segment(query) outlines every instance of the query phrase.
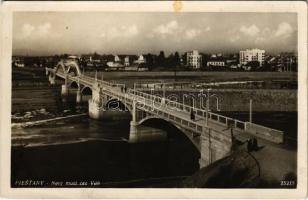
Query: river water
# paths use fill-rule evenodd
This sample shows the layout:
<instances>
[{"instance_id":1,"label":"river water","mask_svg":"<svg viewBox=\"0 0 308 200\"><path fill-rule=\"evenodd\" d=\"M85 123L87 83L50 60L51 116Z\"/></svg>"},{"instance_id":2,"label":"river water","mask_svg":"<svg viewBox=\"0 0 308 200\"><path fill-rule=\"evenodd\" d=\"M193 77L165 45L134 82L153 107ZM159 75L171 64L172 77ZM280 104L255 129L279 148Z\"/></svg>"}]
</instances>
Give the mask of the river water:
<instances>
[{"instance_id":1,"label":"river water","mask_svg":"<svg viewBox=\"0 0 308 200\"><path fill-rule=\"evenodd\" d=\"M33 185L28 185L29 181L43 181L42 185L35 187L164 187L175 187L178 181L194 173L199 167L198 163L199 153L192 143L182 134L168 124L154 122L148 125L159 127L167 131L169 137L159 137L162 133L152 134L152 140L140 143L129 143L129 117L125 117L115 120L94 120L86 115L75 117L52 121L38 125L25 127L13 126L12 131L12 172L11 181L12 187L33 187ZM66 103L62 103L59 89L45 87L21 87L13 90L12 112L13 124L24 124L25 119L21 118L31 111L31 118L25 121L41 120L59 117L71 116L82 113L86 110L86 103L75 110L75 105L69 98ZM44 110L43 114L39 114L40 110Z\"/></svg>"},{"instance_id":2,"label":"river water","mask_svg":"<svg viewBox=\"0 0 308 200\"><path fill-rule=\"evenodd\" d=\"M191 142L180 132L171 125L160 121L153 121L147 125L165 130L167 137L160 139L154 134L153 140L139 143L129 143L129 117L113 120L94 120L85 115L77 117L67 118L63 120L56 120L38 125L21 128L12 128L12 165L11 183L12 187L33 187L29 181L42 181L42 184L34 187L177 187L178 182L191 175L199 169L198 161L200 154ZM76 109L76 104L69 100L65 104L61 101L59 85L56 87L20 87L13 89L12 116L25 116L25 112L31 112L32 120L36 119L55 118L59 116L71 116L86 112L86 103ZM279 127L288 131L288 135L294 142L288 146L296 149L297 118L295 113L259 113L256 117L257 121L267 125L275 124L273 128ZM248 117L247 113L234 113L239 118ZM43 114L37 114L43 109Z\"/></svg>"}]
</instances>

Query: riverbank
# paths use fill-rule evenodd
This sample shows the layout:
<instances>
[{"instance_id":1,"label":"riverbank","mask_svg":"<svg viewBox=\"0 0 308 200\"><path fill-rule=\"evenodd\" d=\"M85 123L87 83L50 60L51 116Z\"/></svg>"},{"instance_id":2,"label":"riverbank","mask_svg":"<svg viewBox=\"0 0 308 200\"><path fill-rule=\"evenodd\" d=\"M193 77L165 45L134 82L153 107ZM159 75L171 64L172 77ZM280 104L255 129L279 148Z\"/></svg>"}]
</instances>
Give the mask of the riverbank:
<instances>
[{"instance_id":1,"label":"riverbank","mask_svg":"<svg viewBox=\"0 0 308 200\"><path fill-rule=\"evenodd\" d=\"M210 101L210 109L214 112L222 111L225 112L240 112L249 111L250 107L249 106L250 100L252 100L253 106L253 112L297 112L297 90L279 89L213 89L209 91L211 96ZM194 98L196 108L201 106L205 109L207 91L205 90L201 93L200 89L176 89L178 90L170 89L165 89L165 96L167 99L184 103L187 105L191 105ZM163 89L156 89L154 90L146 89L141 90L147 93L156 95L163 96Z\"/></svg>"},{"instance_id":2,"label":"riverbank","mask_svg":"<svg viewBox=\"0 0 308 200\"><path fill-rule=\"evenodd\" d=\"M22 128L34 126L43 124L60 120L68 119L78 117L85 116L88 114L86 113L80 113L82 114L69 115L61 117L57 117L46 119L40 120L36 120L23 122L15 123L11 123L11 128Z\"/></svg>"},{"instance_id":3,"label":"riverbank","mask_svg":"<svg viewBox=\"0 0 308 200\"><path fill-rule=\"evenodd\" d=\"M170 71L160 71L134 72L120 71L118 72L98 72L98 77L101 77L103 73L104 79L111 79L134 78L153 78L157 79L164 78L195 78L197 77L211 81L216 81L227 80L229 81L234 80L251 80L274 79L297 80L297 72L223 72L201 71L176 71L178 72ZM87 72L85 73L94 76L96 72Z\"/></svg>"}]
</instances>

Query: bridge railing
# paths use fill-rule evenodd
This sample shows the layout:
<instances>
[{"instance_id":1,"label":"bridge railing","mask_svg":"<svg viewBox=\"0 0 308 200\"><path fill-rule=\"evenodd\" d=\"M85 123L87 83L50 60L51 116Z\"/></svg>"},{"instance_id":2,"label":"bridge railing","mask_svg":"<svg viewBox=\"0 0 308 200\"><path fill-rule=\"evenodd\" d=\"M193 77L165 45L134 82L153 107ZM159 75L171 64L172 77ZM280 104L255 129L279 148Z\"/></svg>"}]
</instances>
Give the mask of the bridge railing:
<instances>
[{"instance_id":1,"label":"bridge railing","mask_svg":"<svg viewBox=\"0 0 308 200\"><path fill-rule=\"evenodd\" d=\"M147 93L141 92L137 90L131 89L129 89L128 92L134 95L142 97L146 99L146 100L150 100L156 103L160 103L161 105L162 101L162 98L158 96L149 94Z\"/></svg>"},{"instance_id":2,"label":"bridge railing","mask_svg":"<svg viewBox=\"0 0 308 200\"><path fill-rule=\"evenodd\" d=\"M80 81L84 81L91 85L96 82L103 86L115 87L122 88L120 87L124 88L125 86L125 84L114 83L102 80L99 80L89 76L82 74L78 77L74 76L70 76L70 78L76 81L78 81L79 78Z\"/></svg>"},{"instance_id":3,"label":"bridge railing","mask_svg":"<svg viewBox=\"0 0 308 200\"><path fill-rule=\"evenodd\" d=\"M144 98L146 100L150 100L153 102L158 104L158 106L155 110L160 113L165 117L169 118L187 125L189 127L193 128L200 129L197 124L187 120L178 117L167 112L163 112L163 108L159 109L159 105L167 106L172 109L177 109L184 112L189 113L194 110L196 117L206 118L210 121L229 128L233 128L249 132L250 133L278 143L283 142L283 131L273 129L263 126L256 124L235 119L218 114L214 113L188 105L167 99L161 97L157 95L154 95L143 92L137 90L129 89L127 92L136 96ZM84 75L78 77L69 75L71 79L86 81L90 84L96 81L103 86L111 87L112 88L116 87L118 90L110 90L111 94L119 98L126 99L130 101L132 100L127 98L122 94L126 94L119 89L126 86L123 84L118 84L96 79L88 76ZM60 72L56 72L59 74L64 75Z\"/></svg>"},{"instance_id":4,"label":"bridge railing","mask_svg":"<svg viewBox=\"0 0 308 200\"><path fill-rule=\"evenodd\" d=\"M265 139L278 143L282 143L284 138L283 135L283 131L278 130L267 127L260 125L254 123L246 122L245 126L246 128L245 130L250 133Z\"/></svg>"},{"instance_id":5,"label":"bridge railing","mask_svg":"<svg viewBox=\"0 0 308 200\"><path fill-rule=\"evenodd\" d=\"M217 123L226 127L230 127L239 129L244 130L245 128L245 123L246 122L235 119L221 115L215 113L209 112L205 110L193 107L192 106L181 103L167 99L162 100L164 99L163 98L158 96L131 89L130 88L129 92L135 95L140 96L148 100L154 101L154 102L162 105L163 101L169 108L173 109L177 109L177 110L186 112L188 114L192 111L194 111L196 116L199 117L206 119L206 117L211 121ZM208 116L207 116L207 112L208 112Z\"/></svg>"},{"instance_id":6,"label":"bridge railing","mask_svg":"<svg viewBox=\"0 0 308 200\"><path fill-rule=\"evenodd\" d=\"M173 120L176 124L181 125L182 125L190 130L195 132L197 133L201 133L203 127L195 122L191 121L192 120L187 120L175 115L172 113L168 112L162 107L157 106L153 107L151 102L151 104L150 105L145 103L141 107L142 109L146 111L168 119ZM141 97L148 100L152 99L155 97L160 100L154 101L154 103L161 103L162 98L152 95L148 95L150 94L140 92L132 89L129 89L128 93L136 95L137 97ZM126 102L130 102L134 101L128 95L124 96L114 91L111 91L105 90L106 93L116 97L120 99L118 100L123 100Z\"/></svg>"},{"instance_id":7,"label":"bridge railing","mask_svg":"<svg viewBox=\"0 0 308 200\"><path fill-rule=\"evenodd\" d=\"M153 112L158 115L172 120L192 130L197 132L202 131L202 127L193 121L184 119L169 112L164 109L164 106L167 106L172 109L178 109L187 113L188 115L193 109L196 116L204 118L208 117L208 120L214 123L224 126L228 128L233 128L242 131L246 131L249 133L260 137L274 142L279 143L283 142L283 131L278 130L270 128L260 125L231 118L231 117L224 116L216 113L208 112L208 116L206 116L207 111L200 109L174 101L173 101L154 95L131 89L127 92L136 96L144 98L146 100L150 100L157 105L153 109L153 105L148 105L144 104L142 109L147 109L148 112ZM119 93L118 96L122 96ZM160 107L159 105L164 105Z\"/></svg>"},{"instance_id":8,"label":"bridge railing","mask_svg":"<svg viewBox=\"0 0 308 200\"><path fill-rule=\"evenodd\" d=\"M165 118L175 121L176 124L182 125L193 131L195 131L199 133L203 132L202 131L203 126L197 124L197 123L190 120L184 119L175 115L172 113L168 112L162 108L157 107L159 108L154 109L150 106L148 105L144 105L143 108L144 109L148 111L148 112L152 112L152 113Z\"/></svg>"}]
</instances>

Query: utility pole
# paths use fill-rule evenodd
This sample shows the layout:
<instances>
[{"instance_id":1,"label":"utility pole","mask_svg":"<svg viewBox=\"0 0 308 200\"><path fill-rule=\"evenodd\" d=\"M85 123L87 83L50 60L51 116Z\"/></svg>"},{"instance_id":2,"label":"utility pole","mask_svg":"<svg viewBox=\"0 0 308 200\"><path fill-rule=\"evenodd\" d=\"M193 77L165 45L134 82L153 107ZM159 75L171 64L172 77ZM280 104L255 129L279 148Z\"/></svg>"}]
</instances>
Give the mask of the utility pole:
<instances>
[{"instance_id":1,"label":"utility pole","mask_svg":"<svg viewBox=\"0 0 308 200\"><path fill-rule=\"evenodd\" d=\"M250 103L249 116L249 122L252 123L252 99L250 99Z\"/></svg>"},{"instance_id":2,"label":"utility pole","mask_svg":"<svg viewBox=\"0 0 308 200\"><path fill-rule=\"evenodd\" d=\"M208 127L208 122L209 118L208 120L209 114L209 112L210 108L209 110L210 104L210 88L208 88L207 91L207 104L206 119L206 124Z\"/></svg>"},{"instance_id":3,"label":"utility pole","mask_svg":"<svg viewBox=\"0 0 308 200\"><path fill-rule=\"evenodd\" d=\"M161 83L163 84L163 97L165 100L165 83Z\"/></svg>"}]
</instances>

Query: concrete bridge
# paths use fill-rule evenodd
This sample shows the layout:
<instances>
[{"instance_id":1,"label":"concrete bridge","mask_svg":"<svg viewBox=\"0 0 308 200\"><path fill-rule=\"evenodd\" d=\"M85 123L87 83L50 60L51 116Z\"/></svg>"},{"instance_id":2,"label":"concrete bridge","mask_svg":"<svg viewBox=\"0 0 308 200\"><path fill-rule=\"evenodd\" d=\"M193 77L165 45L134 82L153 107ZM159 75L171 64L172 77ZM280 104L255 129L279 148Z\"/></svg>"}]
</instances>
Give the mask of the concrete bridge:
<instances>
[{"instance_id":1,"label":"concrete bridge","mask_svg":"<svg viewBox=\"0 0 308 200\"><path fill-rule=\"evenodd\" d=\"M245 122L200 109L161 97L136 90L132 88L127 88L122 84L113 83L98 79L97 75L94 77L87 76L81 72L77 62L73 59L62 60L53 68L46 68L46 75L48 75L50 83L55 84L56 76L64 80L61 90L61 95L66 96L73 84L77 87L76 100L77 104L81 101L83 93L86 89L92 90L92 96L88 101L89 117L96 119L100 119L108 109L109 102L116 101L124 105L126 109L130 112L132 119L130 123L130 132L129 139L132 140L142 133L138 131L138 126L142 124L146 121L155 118L165 120L173 125L183 132L200 152L201 156L199 161L200 168L208 165L230 154L235 147L235 140L245 141L252 136L265 139L275 143L283 143L283 132L249 122ZM193 111L195 119L190 118Z\"/></svg>"}]
</instances>

